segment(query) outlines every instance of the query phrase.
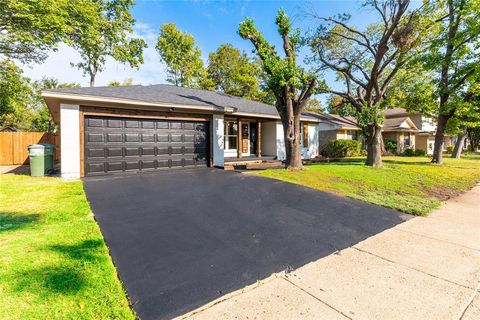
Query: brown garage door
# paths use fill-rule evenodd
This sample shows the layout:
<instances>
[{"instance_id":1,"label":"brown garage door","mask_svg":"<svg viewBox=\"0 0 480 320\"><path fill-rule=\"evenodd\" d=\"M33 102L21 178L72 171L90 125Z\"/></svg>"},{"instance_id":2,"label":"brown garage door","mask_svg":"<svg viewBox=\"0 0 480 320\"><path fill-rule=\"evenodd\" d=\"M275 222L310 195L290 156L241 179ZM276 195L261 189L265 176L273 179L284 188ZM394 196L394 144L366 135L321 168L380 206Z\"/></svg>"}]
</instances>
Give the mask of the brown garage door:
<instances>
[{"instance_id":1,"label":"brown garage door","mask_svg":"<svg viewBox=\"0 0 480 320\"><path fill-rule=\"evenodd\" d=\"M85 133L85 151L84 155L85 165L85 175L151 170L164 168L206 166L208 151L208 122L202 121L183 121L108 117L86 116L84 129Z\"/></svg>"}]
</instances>

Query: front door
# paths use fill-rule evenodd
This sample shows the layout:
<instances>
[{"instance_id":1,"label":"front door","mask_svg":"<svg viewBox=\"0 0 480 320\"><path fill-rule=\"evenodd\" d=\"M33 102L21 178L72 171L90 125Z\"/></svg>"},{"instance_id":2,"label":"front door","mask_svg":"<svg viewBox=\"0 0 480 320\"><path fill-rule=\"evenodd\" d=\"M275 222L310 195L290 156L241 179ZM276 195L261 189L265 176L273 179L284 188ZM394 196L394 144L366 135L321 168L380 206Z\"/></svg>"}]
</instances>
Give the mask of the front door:
<instances>
[{"instance_id":1,"label":"front door","mask_svg":"<svg viewBox=\"0 0 480 320\"><path fill-rule=\"evenodd\" d=\"M258 140L257 133L257 126L253 125L250 128L250 153L256 155L257 153L257 138Z\"/></svg>"},{"instance_id":2,"label":"front door","mask_svg":"<svg viewBox=\"0 0 480 320\"><path fill-rule=\"evenodd\" d=\"M242 151L241 149L242 155L249 155L250 153L250 144L249 140L250 134L250 124L248 123L242 123L242 128L241 132L242 138Z\"/></svg>"}]
</instances>

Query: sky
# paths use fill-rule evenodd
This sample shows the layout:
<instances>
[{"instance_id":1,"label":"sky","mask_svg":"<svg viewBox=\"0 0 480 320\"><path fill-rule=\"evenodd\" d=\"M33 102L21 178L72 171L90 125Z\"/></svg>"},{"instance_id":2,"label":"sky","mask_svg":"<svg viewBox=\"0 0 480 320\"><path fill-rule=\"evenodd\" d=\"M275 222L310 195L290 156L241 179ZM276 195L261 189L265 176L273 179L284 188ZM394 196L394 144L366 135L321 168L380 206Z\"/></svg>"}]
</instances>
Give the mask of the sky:
<instances>
[{"instance_id":1,"label":"sky","mask_svg":"<svg viewBox=\"0 0 480 320\"><path fill-rule=\"evenodd\" d=\"M312 12L324 17L349 12L352 16L351 23L361 28L377 19L375 13L369 9L362 7L362 1L349 0L331 1L326 0L306 1L274 1L246 0L240 1L226 0L222 1L190 0L136 0L136 4L132 10L132 14L136 21L134 29L134 36L143 38L147 42L148 48L144 50L144 64L138 69L133 69L108 58L104 72L97 74L96 81L96 86L102 86L113 80L122 81L131 77L134 84L148 85L152 84L165 83L165 65L161 63L160 58L155 49L156 40L162 23L174 22L180 30L192 34L202 51L202 57L206 65L208 58L208 53L215 51L222 43L228 43L251 54L253 48L250 42L240 38L237 32L239 23L247 17L252 18L260 31L264 33L265 38L278 47L282 47L275 23L276 14L279 8L284 8L293 21L293 25L304 30L311 30L318 23L311 16ZM78 83L82 86L88 86L89 78L83 76L81 71L71 66L71 62L75 63L80 61L79 56L76 51L61 43L56 52L50 52L48 58L44 63L24 66L24 74L33 80L40 79L44 76L57 78L61 82Z\"/></svg>"}]
</instances>

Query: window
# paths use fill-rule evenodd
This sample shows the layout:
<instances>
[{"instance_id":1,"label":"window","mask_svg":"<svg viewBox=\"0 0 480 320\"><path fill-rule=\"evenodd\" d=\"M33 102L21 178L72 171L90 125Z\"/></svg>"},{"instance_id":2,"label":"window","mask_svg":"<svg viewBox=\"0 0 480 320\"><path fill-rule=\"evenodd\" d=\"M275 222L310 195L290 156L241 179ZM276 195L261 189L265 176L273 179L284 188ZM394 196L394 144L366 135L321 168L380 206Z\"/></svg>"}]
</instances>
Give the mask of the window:
<instances>
[{"instance_id":1,"label":"window","mask_svg":"<svg viewBox=\"0 0 480 320\"><path fill-rule=\"evenodd\" d=\"M353 130L347 130L346 133L346 139L357 140L357 131Z\"/></svg>"},{"instance_id":2,"label":"window","mask_svg":"<svg viewBox=\"0 0 480 320\"><path fill-rule=\"evenodd\" d=\"M236 122L232 121L225 121L224 130L225 140L225 144L224 149L227 150L236 150L237 148L237 139L238 127Z\"/></svg>"},{"instance_id":3,"label":"window","mask_svg":"<svg viewBox=\"0 0 480 320\"><path fill-rule=\"evenodd\" d=\"M303 123L302 128L302 144L304 148L308 148L308 125L307 123Z\"/></svg>"},{"instance_id":4,"label":"window","mask_svg":"<svg viewBox=\"0 0 480 320\"><path fill-rule=\"evenodd\" d=\"M410 132L405 132L404 135L404 146L410 146L411 143Z\"/></svg>"}]
</instances>

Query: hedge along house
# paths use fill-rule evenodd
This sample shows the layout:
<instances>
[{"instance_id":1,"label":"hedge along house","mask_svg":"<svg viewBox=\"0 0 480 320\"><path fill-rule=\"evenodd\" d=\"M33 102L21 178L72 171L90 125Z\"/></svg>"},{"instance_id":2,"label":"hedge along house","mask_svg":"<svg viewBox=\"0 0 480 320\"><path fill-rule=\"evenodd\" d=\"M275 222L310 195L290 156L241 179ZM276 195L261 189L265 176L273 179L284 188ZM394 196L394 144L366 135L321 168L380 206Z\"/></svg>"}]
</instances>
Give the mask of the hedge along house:
<instances>
[{"instance_id":1,"label":"hedge along house","mask_svg":"<svg viewBox=\"0 0 480 320\"><path fill-rule=\"evenodd\" d=\"M285 148L283 128L276 110L273 106L236 97L217 92L166 85L154 85L148 86L137 85L114 87L71 88L48 90L41 92L56 123L60 125L61 143L61 174L63 178L75 178L94 175L187 167L224 166L224 162L245 159L260 159L266 155L280 160L285 160ZM318 155L318 127L319 119L305 112L301 117L302 125L302 151L304 157L313 158Z\"/></svg>"}]
</instances>

